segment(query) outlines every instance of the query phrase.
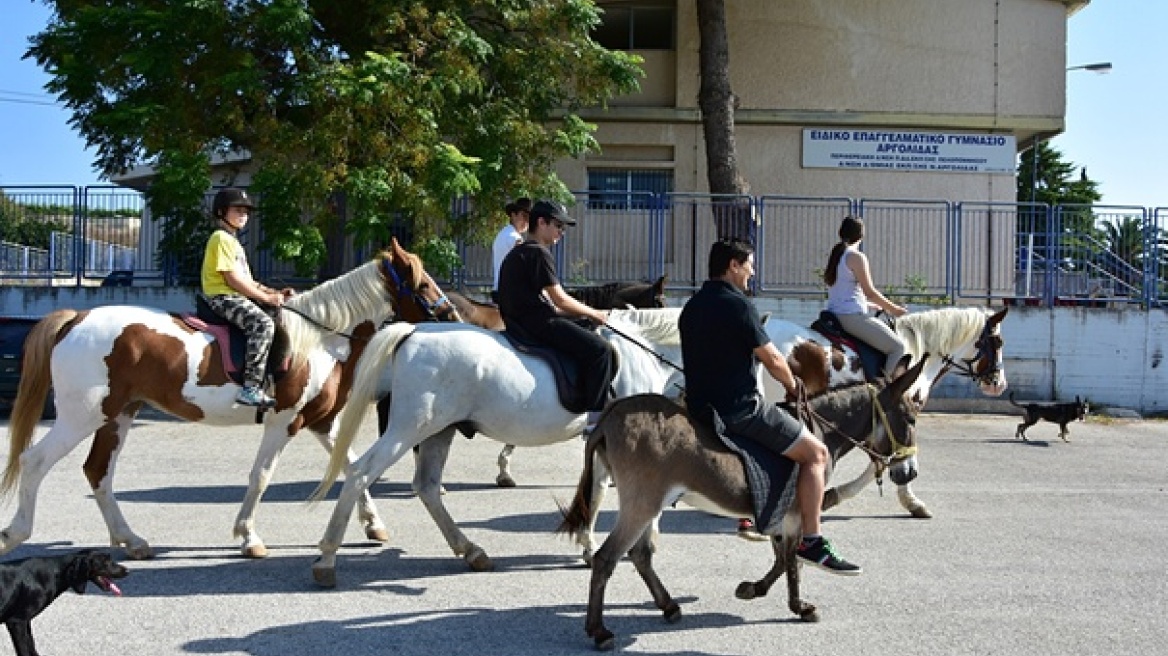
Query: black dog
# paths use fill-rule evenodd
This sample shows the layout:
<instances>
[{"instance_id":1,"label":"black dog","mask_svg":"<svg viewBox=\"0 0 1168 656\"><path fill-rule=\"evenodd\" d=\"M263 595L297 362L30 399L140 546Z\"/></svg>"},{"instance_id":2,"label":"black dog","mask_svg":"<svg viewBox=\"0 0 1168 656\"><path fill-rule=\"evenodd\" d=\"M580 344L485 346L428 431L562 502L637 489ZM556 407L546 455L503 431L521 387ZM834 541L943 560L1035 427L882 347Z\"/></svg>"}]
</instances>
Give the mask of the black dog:
<instances>
[{"instance_id":1,"label":"black dog","mask_svg":"<svg viewBox=\"0 0 1168 656\"><path fill-rule=\"evenodd\" d=\"M83 550L69 555L50 557L35 557L0 563L0 616L10 633L17 656L38 656L31 629L31 620L41 613L60 595L70 588L81 595L91 582L103 590L120 596L120 591L111 579L123 578L129 573L126 569L113 561L109 554L87 550Z\"/></svg>"},{"instance_id":2,"label":"black dog","mask_svg":"<svg viewBox=\"0 0 1168 656\"><path fill-rule=\"evenodd\" d=\"M1068 424L1076 420L1083 421L1088 411L1087 405L1077 395L1074 402L1054 403L1042 403L1032 402L1021 404L1015 402L1012 391L1009 397L1012 404L1025 410L1025 421L1019 424L1016 431L1016 437L1020 437L1026 442L1025 430L1040 420L1044 420L1059 424L1060 428L1059 436L1064 442L1068 442Z\"/></svg>"}]
</instances>

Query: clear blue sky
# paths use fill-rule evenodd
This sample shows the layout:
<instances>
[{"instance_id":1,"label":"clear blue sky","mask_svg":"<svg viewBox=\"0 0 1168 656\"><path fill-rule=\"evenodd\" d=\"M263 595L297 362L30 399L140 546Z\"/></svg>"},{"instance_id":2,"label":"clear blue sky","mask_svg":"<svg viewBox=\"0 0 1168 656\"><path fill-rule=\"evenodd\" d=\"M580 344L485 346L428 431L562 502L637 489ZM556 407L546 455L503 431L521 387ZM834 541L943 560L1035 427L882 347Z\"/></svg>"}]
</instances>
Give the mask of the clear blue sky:
<instances>
[{"instance_id":1,"label":"clear blue sky","mask_svg":"<svg viewBox=\"0 0 1168 656\"><path fill-rule=\"evenodd\" d=\"M1168 130L1163 130L1163 115L1168 112L1168 72L1164 68L1164 58L1155 54L1168 22L1168 2L1161 0L1096 0L1069 20L1067 66L1109 61L1115 66L1110 73L1101 75L1085 71L1068 71L1066 132L1052 142L1070 162L1087 167L1090 178L1101 182L1104 204L1168 206L1168 164L1162 156L1168 152ZM68 116L42 88L48 77L31 60L22 60L28 37L44 28L50 13L45 5L27 0L6 0L0 35L0 185L33 184L90 184L100 182L92 168L93 154L68 124Z\"/></svg>"}]
</instances>

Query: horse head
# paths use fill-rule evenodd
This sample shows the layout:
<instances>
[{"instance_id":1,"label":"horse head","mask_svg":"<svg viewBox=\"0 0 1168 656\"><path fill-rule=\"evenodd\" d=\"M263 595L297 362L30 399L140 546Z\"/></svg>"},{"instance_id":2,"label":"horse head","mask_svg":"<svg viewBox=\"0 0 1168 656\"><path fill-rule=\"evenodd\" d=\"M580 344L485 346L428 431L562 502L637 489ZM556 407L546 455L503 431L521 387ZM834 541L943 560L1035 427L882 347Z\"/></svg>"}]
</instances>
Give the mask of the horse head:
<instances>
[{"instance_id":1,"label":"horse head","mask_svg":"<svg viewBox=\"0 0 1168 656\"><path fill-rule=\"evenodd\" d=\"M462 320L457 310L441 289L424 268L420 257L404 249L394 236L390 246L381 255L383 276L390 289L392 302L399 319L412 323L429 321L458 322Z\"/></svg>"},{"instance_id":2,"label":"horse head","mask_svg":"<svg viewBox=\"0 0 1168 656\"><path fill-rule=\"evenodd\" d=\"M908 367L910 356L905 356L891 374L890 379L875 395L874 411L881 430L874 430L872 451L878 454L889 471L890 478L896 485L904 485L914 479L918 473L916 455L916 418L922 405L919 399L909 394L924 368L929 356L925 353L916 365Z\"/></svg>"},{"instance_id":3,"label":"horse head","mask_svg":"<svg viewBox=\"0 0 1168 656\"><path fill-rule=\"evenodd\" d=\"M982 392L988 396L1000 396L1008 386L1003 365L1003 349L1004 343L999 326L1010 308L1005 307L994 314L987 316L981 332L974 345L975 353L973 357L965 361L966 374L977 383Z\"/></svg>"}]
</instances>

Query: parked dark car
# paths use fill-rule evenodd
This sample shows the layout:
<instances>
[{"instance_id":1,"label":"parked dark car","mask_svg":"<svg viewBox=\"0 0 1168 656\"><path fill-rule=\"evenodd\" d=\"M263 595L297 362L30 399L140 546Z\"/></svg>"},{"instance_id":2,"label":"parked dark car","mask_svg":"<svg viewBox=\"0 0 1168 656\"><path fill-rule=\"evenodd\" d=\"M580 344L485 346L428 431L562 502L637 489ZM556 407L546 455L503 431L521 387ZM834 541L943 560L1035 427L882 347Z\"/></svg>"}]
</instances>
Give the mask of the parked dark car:
<instances>
[{"instance_id":1,"label":"parked dark car","mask_svg":"<svg viewBox=\"0 0 1168 656\"><path fill-rule=\"evenodd\" d=\"M30 330L41 319L38 317L0 317L0 413L6 416L11 412L20 382L22 354L24 341ZM53 418L55 414L55 407L50 393L43 413L42 418Z\"/></svg>"}]
</instances>

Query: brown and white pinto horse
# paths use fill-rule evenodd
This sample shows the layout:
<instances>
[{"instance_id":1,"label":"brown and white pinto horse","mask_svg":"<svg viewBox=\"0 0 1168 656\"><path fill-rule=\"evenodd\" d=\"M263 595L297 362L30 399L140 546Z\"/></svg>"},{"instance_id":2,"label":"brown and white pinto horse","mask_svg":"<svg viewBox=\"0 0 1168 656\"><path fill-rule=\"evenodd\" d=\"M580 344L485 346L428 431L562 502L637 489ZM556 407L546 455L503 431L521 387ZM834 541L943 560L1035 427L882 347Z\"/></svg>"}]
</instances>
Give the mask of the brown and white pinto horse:
<instances>
[{"instance_id":1,"label":"brown and white pinto horse","mask_svg":"<svg viewBox=\"0 0 1168 656\"><path fill-rule=\"evenodd\" d=\"M907 314L895 320L894 329L905 342L913 363L926 354L932 355L910 394L923 406L936 382L950 370L971 379L986 396L999 396L1008 385L1003 365L1003 341L999 326L1009 310L1005 307L995 313L980 307L950 307ZM816 331L785 321L771 318L765 324L766 331L778 349L787 356L791 369L803 382L811 395L863 380L864 373L857 354L850 349L842 350ZM877 466L873 462L857 479L827 491L824 503L826 509L854 496L877 477ZM905 483L897 486L899 502L915 517L928 518L932 514ZM784 399L785 391L770 376L762 376L764 393L768 399L779 400Z\"/></svg>"},{"instance_id":2,"label":"brown and white pinto horse","mask_svg":"<svg viewBox=\"0 0 1168 656\"><path fill-rule=\"evenodd\" d=\"M124 547L130 558L141 559L154 555L148 542L131 530L114 497L113 477L117 460L135 416L145 403L182 419L218 426L257 422L256 409L234 403L238 386L225 374L218 343L209 335L190 328L180 317L157 309L131 306L105 306L85 311L59 310L45 316L26 339L21 382L10 422L10 450L0 492L8 494L18 486L18 508L12 523L0 533L0 553L8 552L31 537L38 488L51 467L91 434L95 436L83 469L108 528L112 545ZM433 318L458 321L458 315L415 255L407 252L394 240L391 248L357 269L288 299L280 317L290 345L290 369L274 388L276 406L263 415L264 434L249 479L248 489L233 528L246 557L263 557L268 552L255 527L256 509L284 447L301 428L308 428L329 452L333 448L333 421L348 397L356 362L375 330L395 311L403 320L420 321ZM54 391L58 417L44 438L29 446L50 385ZM360 518L370 539L387 541L388 535L367 493L361 500Z\"/></svg>"}]
</instances>

